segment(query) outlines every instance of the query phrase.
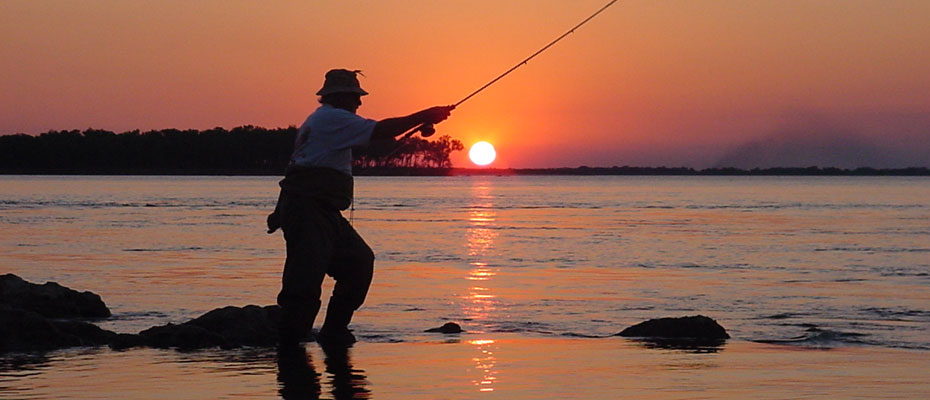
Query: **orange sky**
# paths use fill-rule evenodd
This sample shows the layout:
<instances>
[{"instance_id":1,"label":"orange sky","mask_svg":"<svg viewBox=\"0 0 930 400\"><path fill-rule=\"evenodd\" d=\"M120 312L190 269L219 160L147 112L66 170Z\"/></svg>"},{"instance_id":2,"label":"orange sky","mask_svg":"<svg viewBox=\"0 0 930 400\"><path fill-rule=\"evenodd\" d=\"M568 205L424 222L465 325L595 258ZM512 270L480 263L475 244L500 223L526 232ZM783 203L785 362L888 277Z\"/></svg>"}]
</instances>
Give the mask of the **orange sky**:
<instances>
[{"instance_id":1,"label":"orange sky","mask_svg":"<svg viewBox=\"0 0 930 400\"><path fill-rule=\"evenodd\" d=\"M746 153L748 144L798 155L798 147L837 148L837 144L859 143L837 160L821 158L823 162L885 166L930 165L930 8L930 0L874 0L702 0L684 1L622 0L580 30L463 105L438 130L470 144L485 139L498 147L497 167L655 165L707 167ZM85 1L3 0L0 11L0 134L94 127L111 130L231 127L248 124L269 127L297 125L317 106L316 92L326 70L335 67L364 69L363 87L371 93L358 113L376 119L406 114L431 105L454 103L564 32L605 4L607 0L498 0L312 1ZM457 166L469 166L463 151L453 157Z\"/></svg>"}]
</instances>

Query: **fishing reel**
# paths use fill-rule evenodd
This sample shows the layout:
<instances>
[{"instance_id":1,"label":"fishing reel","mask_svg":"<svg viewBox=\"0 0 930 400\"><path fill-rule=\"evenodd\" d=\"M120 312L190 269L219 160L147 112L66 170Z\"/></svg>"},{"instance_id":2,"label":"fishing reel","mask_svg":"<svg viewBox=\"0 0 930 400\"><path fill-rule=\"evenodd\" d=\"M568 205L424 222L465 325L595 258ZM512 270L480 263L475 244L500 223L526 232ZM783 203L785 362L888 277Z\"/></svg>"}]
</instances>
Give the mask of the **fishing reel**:
<instances>
[{"instance_id":1,"label":"fishing reel","mask_svg":"<svg viewBox=\"0 0 930 400\"><path fill-rule=\"evenodd\" d=\"M420 132L421 137L425 137L424 138L432 136L436 132L433 124L432 124L427 123L423 124L416 130Z\"/></svg>"}]
</instances>

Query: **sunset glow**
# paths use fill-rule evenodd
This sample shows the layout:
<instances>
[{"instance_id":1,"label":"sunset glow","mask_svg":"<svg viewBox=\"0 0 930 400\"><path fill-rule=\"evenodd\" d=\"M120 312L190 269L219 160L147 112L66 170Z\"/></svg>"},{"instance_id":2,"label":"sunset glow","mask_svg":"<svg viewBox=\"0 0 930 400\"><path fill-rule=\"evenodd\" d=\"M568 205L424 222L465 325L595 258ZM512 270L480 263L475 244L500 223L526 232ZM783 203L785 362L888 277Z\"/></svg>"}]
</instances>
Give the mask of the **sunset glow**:
<instances>
[{"instance_id":1,"label":"sunset glow","mask_svg":"<svg viewBox=\"0 0 930 400\"><path fill-rule=\"evenodd\" d=\"M733 164L774 163L900 166L930 165L930 24L930 2L922 0L859 1L834 0L750 1L701 0L690 2L621 1L541 55L461 105L436 130L468 144L479 139L470 132L480 131L501 152L494 166L505 168L632 165L709 167L727 160ZM79 2L38 0L2 2L0 19L0 134L95 128L117 131L163 129L204 129L250 125L272 128L299 125L318 104L317 92L327 69L338 68L363 69L362 85L369 93L358 113L373 120L401 116L435 105L454 104L602 7L606 0L542 1L537 0L446 2L415 0L403 2L344 2L144 1ZM451 154L455 166L471 165L466 151Z\"/></svg>"},{"instance_id":2,"label":"sunset glow","mask_svg":"<svg viewBox=\"0 0 930 400\"><path fill-rule=\"evenodd\" d=\"M0 398L52 399L173 398L371 399L864 398L930 399L930 183L930 0L342 0L0 0L0 304Z\"/></svg>"},{"instance_id":3,"label":"sunset glow","mask_svg":"<svg viewBox=\"0 0 930 400\"><path fill-rule=\"evenodd\" d=\"M493 146L489 142L481 141L474 144L469 151L469 158L475 165L484 166L491 164L496 158L496 152Z\"/></svg>"}]
</instances>

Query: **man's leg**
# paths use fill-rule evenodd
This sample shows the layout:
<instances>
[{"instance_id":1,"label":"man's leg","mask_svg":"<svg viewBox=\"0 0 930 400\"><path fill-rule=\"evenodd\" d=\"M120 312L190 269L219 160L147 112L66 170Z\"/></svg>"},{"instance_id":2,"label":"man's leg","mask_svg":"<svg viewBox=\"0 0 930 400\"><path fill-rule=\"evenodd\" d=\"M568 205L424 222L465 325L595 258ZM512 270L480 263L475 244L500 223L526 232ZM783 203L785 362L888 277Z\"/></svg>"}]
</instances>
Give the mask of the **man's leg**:
<instances>
[{"instance_id":1,"label":"man's leg","mask_svg":"<svg viewBox=\"0 0 930 400\"><path fill-rule=\"evenodd\" d=\"M276 300L282 309L281 321L279 325L280 343L284 345L295 344L307 338L321 305L321 286L332 257L332 245L335 231L318 210L309 205L296 209L284 210L286 221L283 227L287 250L287 255L282 280L282 288Z\"/></svg>"},{"instance_id":2,"label":"man's leg","mask_svg":"<svg viewBox=\"0 0 930 400\"><path fill-rule=\"evenodd\" d=\"M357 232L344 220L344 233L335 245L331 265L328 274L334 278L336 282L327 309L326 317L320 332L321 342L328 339L337 344L350 344L355 341L354 336L349 332L348 327L354 313L363 303L367 295L372 280L374 264L374 253Z\"/></svg>"}]
</instances>

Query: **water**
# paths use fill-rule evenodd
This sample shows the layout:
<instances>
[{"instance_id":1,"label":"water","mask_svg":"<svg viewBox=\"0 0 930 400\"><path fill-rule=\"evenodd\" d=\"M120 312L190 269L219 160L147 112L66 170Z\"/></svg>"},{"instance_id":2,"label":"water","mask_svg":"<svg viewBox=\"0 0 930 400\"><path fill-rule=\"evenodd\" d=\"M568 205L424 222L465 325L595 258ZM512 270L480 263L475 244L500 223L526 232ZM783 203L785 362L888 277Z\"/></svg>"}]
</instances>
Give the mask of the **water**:
<instances>
[{"instance_id":1,"label":"water","mask_svg":"<svg viewBox=\"0 0 930 400\"><path fill-rule=\"evenodd\" d=\"M858 347L930 352L930 178L920 177L507 177L358 177L353 224L377 253L376 270L371 294L353 326L362 343L433 343L437 338L421 332L447 321L459 322L471 334L511 334L529 338L604 337L648 318L702 314L717 319L737 341L786 342L801 349ZM280 234L264 234L264 220L277 198L276 177L60 177L0 176L0 272L13 272L32 282L52 281L100 294L115 316L99 325L115 331L134 333L153 325L186 321L214 308L230 305L272 304L278 289L285 248ZM117 356L107 354L86 356L99 361Z\"/></svg>"}]
</instances>

